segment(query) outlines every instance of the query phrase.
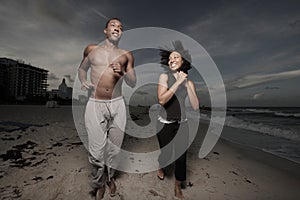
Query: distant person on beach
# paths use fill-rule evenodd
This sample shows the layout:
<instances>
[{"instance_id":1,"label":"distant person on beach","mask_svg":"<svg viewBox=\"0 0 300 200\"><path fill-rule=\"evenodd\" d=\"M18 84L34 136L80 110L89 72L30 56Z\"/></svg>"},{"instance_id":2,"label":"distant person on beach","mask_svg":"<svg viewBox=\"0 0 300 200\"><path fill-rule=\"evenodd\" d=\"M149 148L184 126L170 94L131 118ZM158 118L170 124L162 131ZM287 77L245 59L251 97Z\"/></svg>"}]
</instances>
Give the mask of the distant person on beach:
<instances>
[{"instance_id":1,"label":"distant person on beach","mask_svg":"<svg viewBox=\"0 0 300 200\"><path fill-rule=\"evenodd\" d=\"M185 110L185 99L188 98L193 109L195 110L199 109L199 102L193 81L188 79L188 70L191 69L190 56L187 50L184 50L180 41L177 41L173 43L175 48L176 49L166 50L161 49L160 53L161 59L161 63L165 68L165 72L160 75L158 83L158 101L162 108L159 114L157 128L158 131L157 136L161 152L158 159L160 168L157 172L157 176L160 180L164 180L166 169L161 166L166 166L166 163L169 163L172 158L172 153L174 150L176 160L175 161L175 197L182 199L184 198L181 188L182 182L186 180L186 152L188 145L189 132Z\"/></svg>"},{"instance_id":2,"label":"distant person on beach","mask_svg":"<svg viewBox=\"0 0 300 200\"><path fill-rule=\"evenodd\" d=\"M123 79L131 87L135 87L136 83L136 76L134 70L134 59L131 52L118 48L118 43L121 37L123 30L121 21L117 18L111 18L106 24L104 31L106 38L104 43L100 45L93 44L86 47L84 51L83 59L79 67L78 72L79 79L82 84L82 89L90 92L90 97L86 106L85 117L85 124L88 135L89 159L94 168L92 175L92 185L97 199L102 199L105 192L105 185L107 184L109 188L111 197L116 194L116 186L114 178L115 170L111 168L111 164L114 160L119 152L123 141L126 119L126 112L125 103L122 94L122 85ZM90 68L90 82L87 78L87 73Z\"/></svg>"}]
</instances>

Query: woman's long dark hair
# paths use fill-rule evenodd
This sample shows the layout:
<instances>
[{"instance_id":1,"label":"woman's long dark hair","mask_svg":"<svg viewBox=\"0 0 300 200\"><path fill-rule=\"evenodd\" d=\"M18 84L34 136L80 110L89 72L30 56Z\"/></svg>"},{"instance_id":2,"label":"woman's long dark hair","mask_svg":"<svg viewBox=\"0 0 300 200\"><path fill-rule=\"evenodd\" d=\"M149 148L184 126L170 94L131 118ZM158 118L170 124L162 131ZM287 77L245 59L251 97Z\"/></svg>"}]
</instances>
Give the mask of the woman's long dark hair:
<instances>
[{"instance_id":1,"label":"woman's long dark hair","mask_svg":"<svg viewBox=\"0 0 300 200\"><path fill-rule=\"evenodd\" d=\"M168 64L170 54L175 51L179 53L181 55L183 62L183 63L179 69L176 71L182 71L187 74L188 74L188 70L192 68L191 65L191 56L188 51L184 49L182 44L181 41L174 41L173 44L174 49L170 49L166 48L167 49L161 48L160 47L160 51L159 55L161 56L160 64L162 64L162 67L167 68L165 67L169 65ZM170 71L169 67L166 69Z\"/></svg>"}]
</instances>

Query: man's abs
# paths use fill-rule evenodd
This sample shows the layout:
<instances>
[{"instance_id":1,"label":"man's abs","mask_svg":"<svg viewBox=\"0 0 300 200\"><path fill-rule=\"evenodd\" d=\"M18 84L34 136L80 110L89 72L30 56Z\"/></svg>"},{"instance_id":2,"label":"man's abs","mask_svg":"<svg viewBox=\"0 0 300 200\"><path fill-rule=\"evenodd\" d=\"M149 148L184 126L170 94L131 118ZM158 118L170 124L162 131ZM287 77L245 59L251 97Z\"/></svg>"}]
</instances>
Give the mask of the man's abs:
<instances>
[{"instance_id":1,"label":"man's abs","mask_svg":"<svg viewBox=\"0 0 300 200\"><path fill-rule=\"evenodd\" d=\"M111 69L107 68L104 72L99 75L94 74L94 76L93 77L91 73L92 82L95 86L93 90L92 89L91 97L98 99L107 100L115 98L121 96L122 94L121 88L122 82L121 76L117 76L113 73Z\"/></svg>"}]
</instances>

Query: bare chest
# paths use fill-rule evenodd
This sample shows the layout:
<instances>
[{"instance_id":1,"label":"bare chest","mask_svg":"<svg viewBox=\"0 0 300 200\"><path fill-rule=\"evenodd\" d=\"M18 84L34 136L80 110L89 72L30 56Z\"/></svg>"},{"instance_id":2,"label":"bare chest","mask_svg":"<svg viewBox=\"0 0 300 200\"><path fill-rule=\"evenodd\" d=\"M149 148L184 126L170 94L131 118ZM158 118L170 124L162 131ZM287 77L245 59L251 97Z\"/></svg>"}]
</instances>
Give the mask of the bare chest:
<instances>
[{"instance_id":1,"label":"bare chest","mask_svg":"<svg viewBox=\"0 0 300 200\"><path fill-rule=\"evenodd\" d=\"M125 54L124 54L120 51L114 51L96 50L98 51L94 51L89 54L89 61L92 67L101 68L106 68L112 64L117 64L117 63L123 66L126 64L127 60L127 58Z\"/></svg>"}]
</instances>

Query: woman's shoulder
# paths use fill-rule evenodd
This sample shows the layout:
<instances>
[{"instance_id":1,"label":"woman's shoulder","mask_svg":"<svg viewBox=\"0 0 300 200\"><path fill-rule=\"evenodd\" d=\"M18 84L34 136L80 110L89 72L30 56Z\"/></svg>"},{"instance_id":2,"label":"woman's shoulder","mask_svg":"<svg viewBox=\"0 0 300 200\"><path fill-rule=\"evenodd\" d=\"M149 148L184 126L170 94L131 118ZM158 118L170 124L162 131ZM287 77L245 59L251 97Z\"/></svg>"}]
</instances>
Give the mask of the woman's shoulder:
<instances>
[{"instance_id":1,"label":"woman's shoulder","mask_svg":"<svg viewBox=\"0 0 300 200\"><path fill-rule=\"evenodd\" d=\"M160 78L168 79L168 73L164 73L166 72L160 74Z\"/></svg>"},{"instance_id":2,"label":"woman's shoulder","mask_svg":"<svg viewBox=\"0 0 300 200\"><path fill-rule=\"evenodd\" d=\"M195 85L193 81L191 80L187 80L187 84L192 87L195 87Z\"/></svg>"},{"instance_id":3,"label":"woman's shoulder","mask_svg":"<svg viewBox=\"0 0 300 200\"><path fill-rule=\"evenodd\" d=\"M191 80L189 79L187 80L189 84L193 84L195 83Z\"/></svg>"}]
</instances>

